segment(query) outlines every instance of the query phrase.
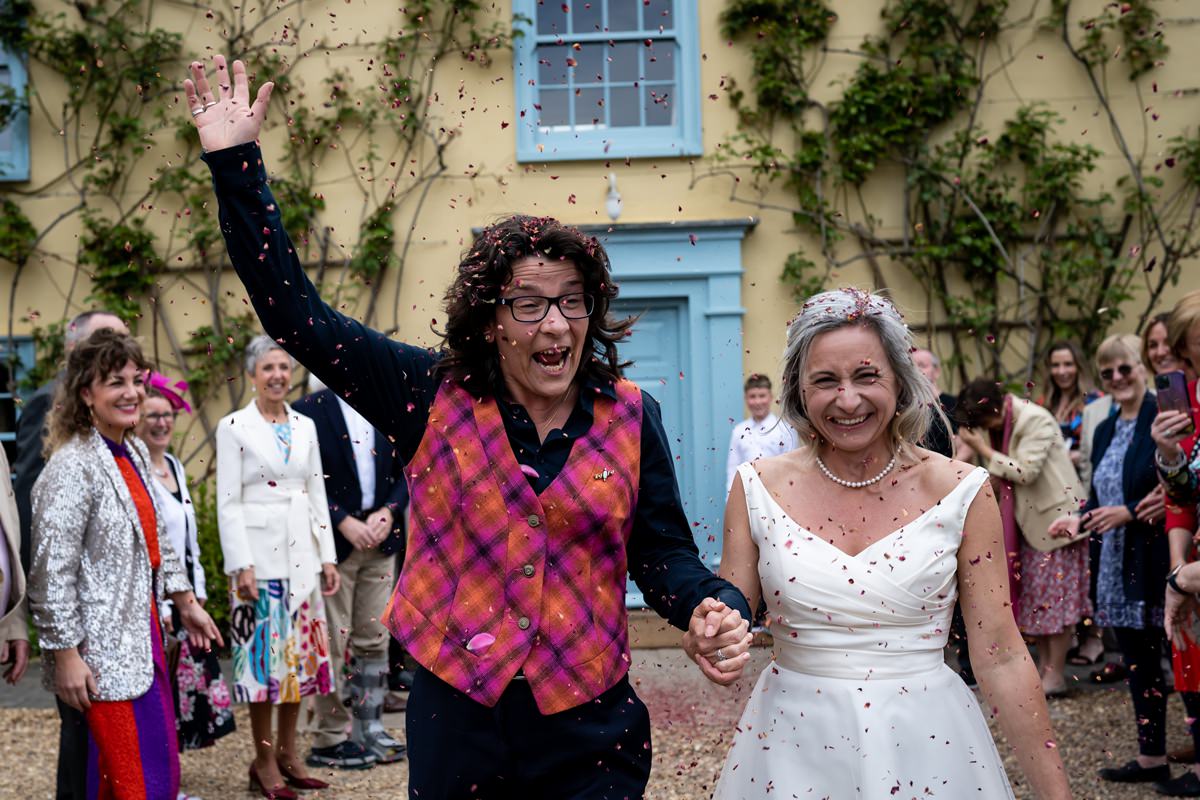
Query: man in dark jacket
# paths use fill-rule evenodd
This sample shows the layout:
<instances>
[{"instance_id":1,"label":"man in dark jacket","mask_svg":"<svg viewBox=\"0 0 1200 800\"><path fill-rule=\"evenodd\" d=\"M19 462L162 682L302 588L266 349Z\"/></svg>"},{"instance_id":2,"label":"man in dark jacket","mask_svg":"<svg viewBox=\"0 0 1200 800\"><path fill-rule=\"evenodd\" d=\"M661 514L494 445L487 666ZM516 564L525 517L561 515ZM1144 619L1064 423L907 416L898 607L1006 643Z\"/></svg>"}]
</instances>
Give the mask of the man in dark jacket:
<instances>
[{"instance_id":1,"label":"man in dark jacket","mask_svg":"<svg viewBox=\"0 0 1200 800\"><path fill-rule=\"evenodd\" d=\"M364 769L376 763L403 759L406 747L384 729L381 719L387 685L389 634L381 619L395 581L396 555L404 546L404 510L409 500L402 465L389 441L337 395L324 387L294 403L293 409L313 419L317 431L341 580L340 590L325 601L335 675L334 693L316 698L316 729L309 765ZM347 644L352 655L347 666Z\"/></svg>"}]
</instances>

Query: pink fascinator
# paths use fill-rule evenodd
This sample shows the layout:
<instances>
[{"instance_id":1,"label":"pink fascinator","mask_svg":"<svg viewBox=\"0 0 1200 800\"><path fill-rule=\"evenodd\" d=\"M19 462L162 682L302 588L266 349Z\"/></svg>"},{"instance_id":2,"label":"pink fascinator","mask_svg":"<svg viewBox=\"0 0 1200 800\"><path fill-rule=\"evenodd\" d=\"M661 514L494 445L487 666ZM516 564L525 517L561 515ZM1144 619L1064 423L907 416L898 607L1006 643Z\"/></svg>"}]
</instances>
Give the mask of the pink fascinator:
<instances>
[{"instance_id":1,"label":"pink fascinator","mask_svg":"<svg viewBox=\"0 0 1200 800\"><path fill-rule=\"evenodd\" d=\"M168 377L152 370L145 381L147 386L156 390L167 400L173 409L177 411L181 410L191 413L192 409L182 395L188 388L187 382L180 380L172 383Z\"/></svg>"}]
</instances>

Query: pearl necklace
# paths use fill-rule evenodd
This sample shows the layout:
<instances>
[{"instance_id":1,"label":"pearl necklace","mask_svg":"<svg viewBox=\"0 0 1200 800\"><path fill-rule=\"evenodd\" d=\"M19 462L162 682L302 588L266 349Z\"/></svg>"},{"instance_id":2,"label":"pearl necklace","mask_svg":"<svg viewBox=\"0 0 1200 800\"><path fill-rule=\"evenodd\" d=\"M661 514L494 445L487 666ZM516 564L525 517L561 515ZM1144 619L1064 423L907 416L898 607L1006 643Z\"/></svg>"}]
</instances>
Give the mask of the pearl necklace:
<instances>
[{"instance_id":1,"label":"pearl necklace","mask_svg":"<svg viewBox=\"0 0 1200 800\"><path fill-rule=\"evenodd\" d=\"M898 452L893 454L892 458L878 475L863 481L851 481L845 480L833 474L830 470L824 463L818 455L816 459L817 464L822 473L830 480L835 483L845 487L854 489L861 488L874 484L883 479L894 468L897 458Z\"/></svg>"}]
</instances>

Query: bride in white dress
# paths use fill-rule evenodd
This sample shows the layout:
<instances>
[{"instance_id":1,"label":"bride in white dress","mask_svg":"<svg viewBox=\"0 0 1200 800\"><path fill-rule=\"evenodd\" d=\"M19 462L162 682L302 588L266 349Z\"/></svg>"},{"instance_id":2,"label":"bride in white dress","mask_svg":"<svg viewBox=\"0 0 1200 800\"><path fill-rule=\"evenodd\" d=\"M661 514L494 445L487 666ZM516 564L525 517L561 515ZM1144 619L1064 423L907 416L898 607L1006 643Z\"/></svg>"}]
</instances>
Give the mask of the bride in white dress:
<instances>
[{"instance_id":1,"label":"bride in white dress","mask_svg":"<svg viewBox=\"0 0 1200 800\"><path fill-rule=\"evenodd\" d=\"M1014 622L1009 599L1001 522L986 471L918 448L938 399L911 361L911 339L895 306L880 296L844 289L812 297L790 327L784 365L783 416L811 446L740 466L728 499L721 574L742 589L753 607L766 600L775 658L761 673L747 704L714 795L718 800L753 798L1012 798L1002 763L975 696L942 660L954 605L961 600L973 666L987 705L997 715L1037 798L1070 797L1037 673ZM746 621L719 603L707 600L694 614L684 646L710 678L726 685L737 679L748 659Z\"/></svg>"}]
</instances>

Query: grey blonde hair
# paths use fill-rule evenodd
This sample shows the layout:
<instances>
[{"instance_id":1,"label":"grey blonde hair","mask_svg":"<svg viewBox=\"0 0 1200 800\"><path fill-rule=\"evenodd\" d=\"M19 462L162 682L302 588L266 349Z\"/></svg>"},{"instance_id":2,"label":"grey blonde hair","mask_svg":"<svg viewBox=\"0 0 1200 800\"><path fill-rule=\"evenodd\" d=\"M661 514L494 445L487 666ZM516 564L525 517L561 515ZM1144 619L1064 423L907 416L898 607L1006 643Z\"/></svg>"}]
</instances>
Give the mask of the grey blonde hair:
<instances>
[{"instance_id":1,"label":"grey blonde hair","mask_svg":"<svg viewBox=\"0 0 1200 800\"><path fill-rule=\"evenodd\" d=\"M266 334L261 334L251 339L244 350L244 364L247 374L254 375L257 364L266 354L273 350L287 351L277 342ZM295 360L288 354L289 360L293 368L295 367Z\"/></svg>"},{"instance_id":2,"label":"grey blonde hair","mask_svg":"<svg viewBox=\"0 0 1200 800\"><path fill-rule=\"evenodd\" d=\"M884 296L851 287L815 295L807 300L789 326L782 368L782 416L797 432L801 441L811 446L820 441L820 435L806 413L803 397L803 377L813 344L821 335L855 324L871 330L879 337L898 386L897 413L889 424L889 432L897 447L909 450L923 441L928 433L933 415L940 415L947 430L951 428L932 385L917 368L911 357L913 346L911 335L900 313L892 302Z\"/></svg>"}]
</instances>

